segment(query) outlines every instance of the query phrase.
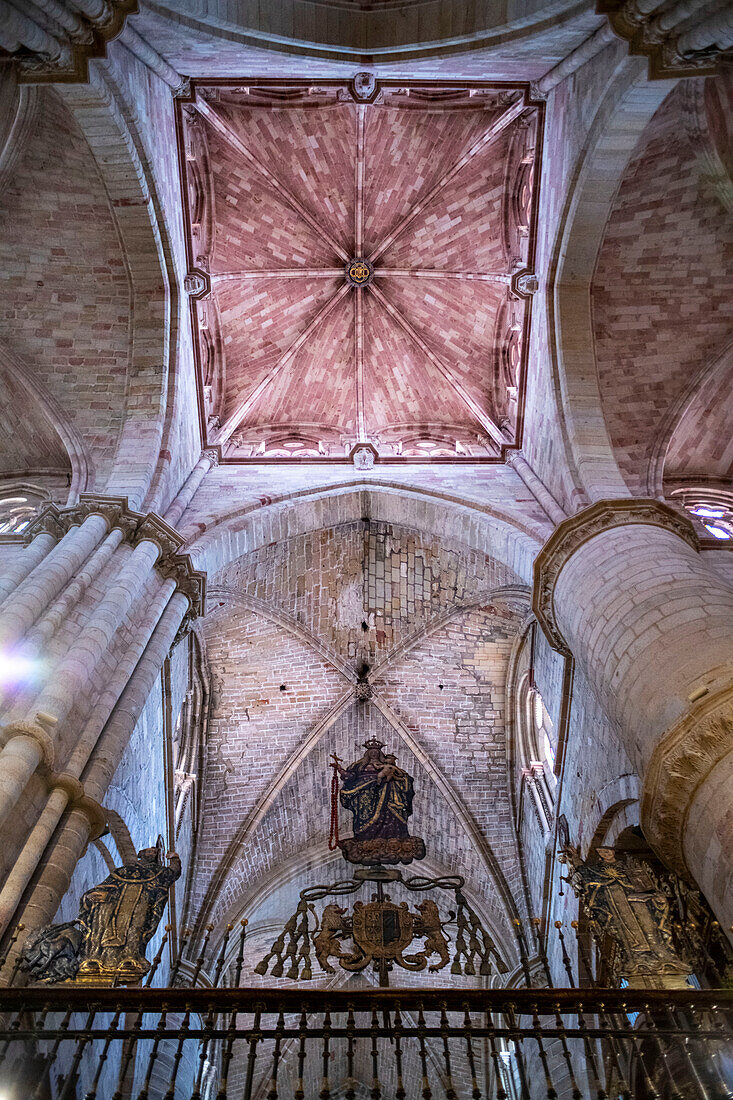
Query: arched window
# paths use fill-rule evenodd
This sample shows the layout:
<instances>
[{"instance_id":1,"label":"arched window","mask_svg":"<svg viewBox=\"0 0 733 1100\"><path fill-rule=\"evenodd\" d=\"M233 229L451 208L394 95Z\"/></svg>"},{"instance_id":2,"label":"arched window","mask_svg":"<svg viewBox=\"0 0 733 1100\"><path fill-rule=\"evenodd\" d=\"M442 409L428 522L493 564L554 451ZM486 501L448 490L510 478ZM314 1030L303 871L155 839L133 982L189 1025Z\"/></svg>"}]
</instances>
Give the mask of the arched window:
<instances>
[{"instance_id":1,"label":"arched window","mask_svg":"<svg viewBox=\"0 0 733 1100\"><path fill-rule=\"evenodd\" d=\"M519 753L517 760L520 771L520 805L524 810L531 804L534 808L540 825L544 832L550 832L554 819L554 807L556 783L555 766L557 743L555 729L541 694L533 683L529 668L521 678L518 689L517 728Z\"/></svg>"},{"instance_id":2,"label":"arched window","mask_svg":"<svg viewBox=\"0 0 733 1100\"><path fill-rule=\"evenodd\" d=\"M34 517L39 506L45 502L47 495L42 490L29 486L17 486L4 492L0 492L0 535L10 535L22 533Z\"/></svg>"},{"instance_id":3,"label":"arched window","mask_svg":"<svg viewBox=\"0 0 733 1100\"><path fill-rule=\"evenodd\" d=\"M676 490L670 495L702 524L709 536L721 542L733 540L733 494L722 490L697 487Z\"/></svg>"}]
</instances>

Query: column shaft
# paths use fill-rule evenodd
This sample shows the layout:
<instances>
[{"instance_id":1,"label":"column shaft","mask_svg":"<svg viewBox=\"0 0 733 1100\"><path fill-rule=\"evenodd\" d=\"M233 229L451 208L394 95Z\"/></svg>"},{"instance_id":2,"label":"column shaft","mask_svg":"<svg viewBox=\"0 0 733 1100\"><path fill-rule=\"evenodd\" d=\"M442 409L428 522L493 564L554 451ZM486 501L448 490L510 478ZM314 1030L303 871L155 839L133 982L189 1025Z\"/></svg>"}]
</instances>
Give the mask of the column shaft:
<instances>
[{"instance_id":1,"label":"column shaft","mask_svg":"<svg viewBox=\"0 0 733 1100\"><path fill-rule=\"evenodd\" d=\"M175 527L190 503L204 478L215 462L215 454L210 451L202 454L183 486L165 513L164 519L170 526Z\"/></svg>"},{"instance_id":2,"label":"column shaft","mask_svg":"<svg viewBox=\"0 0 733 1100\"><path fill-rule=\"evenodd\" d=\"M47 802L6 880L0 892L0 935L6 929L37 866L70 799L69 790L56 786L51 792Z\"/></svg>"},{"instance_id":3,"label":"column shaft","mask_svg":"<svg viewBox=\"0 0 733 1100\"><path fill-rule=\"evenodd\" d=\"M147 699L159 676L163 664L189 605L188 599L177 591L169 601L131 678L105 728L83 777L86 794L102 802L111 778L118 766ZM89 818L80 810L72 810L58 832L44 865L43 871L21 917L27 930L38 928L52 921L63 896L68 888L75 868L87 845L90 833Z\"/></svg>"},{"instance_id":4,"label":"column shaft","mask_svg":"<svg viewBox=\"0 0 733 1100\"><path fill-rule=\"evenodd\" d=\"M44 854L49 841L70 800L68 779L78 780L92 753L107 719L130 678L175 588L173 579L167 579L162 582L160 591L145 611L136 631L135 638L118 664L106 690L97 703L63 772L67 785L53 788L37 823L28 838L0 894L0 935L11 920L24 891ZM83 792L83 786L79 783L79 793Z\"/></svg>"},{"instance_id":5,"label":"column shaft","mask_svg":"<svg viewBox=\"0 0 733 1100\"><path fill-rule=\"evenodd\" d=\"M115 582L83 628L80 636L72 645L67 655L58 667L52 671L50 680L34 704L33 709L49 713L61 721L69 713L77 695L94 675L100 660L142 589L159 553L159 549L155 543L145 540L140 542L123 566Z\"/></svg>"},{"instance_id":6,"label":"column shaft","mask_svg":"<svg viewBox=\"0 0 733 1100\"><path fill-rule=\"evenodd\" d=\"M94 514L87 517L80 527L73 527L6 601L0 623L0 647L6 648L19 641L77 571L107 532L107 523L101 515Z\"/></svg>"},{"instance_id":7,"label":"column shaft","mask_svg":"<svg viewBox=\"0 0 733 1100\"><path fill-rule=\"evenodd\" d=\"M674 533L656 526L626 525L600 534L580 546L561 570L554 593L554 607L560 629L604 705L630 740L630 756L642 773L661 734L690 708L690 696L703 689L713 694L733 678L733 591L701 561L700 555Z\"/></svg>"},{"instance_id":8,"label":"column shaft","mask_svg":"<svg viewBox=\"0 0 733 1100\"><path fill-rule=\"evenodd\" d=\"M10 566L0 579L0 609L4 602L46 557L56 544L54 536L47 532L40 532L27 547L25 547L17 562Z\"/></svg>"},{"instance_id":9,"label":"column shaft","mask_svg":"<svg viewBox=\"0 0 733 1100\"><path fill-rule=\"evenodd\" d=\"M657 500L601 501L560 525L536 559L534 610L552 643L569 649L608 716L613 720L629 758L642 779L641 822L647 838L670 868L696 879L721 921L733 918L733 902L722 886L733 881L730 822L733 818L733 588L709 568L697 549L697 538L688 520Z\"/></svg>"},{"instance_id":10,"label":"column shaft","mask_svg":"<svg viewBox=\"0 0 733 1100\"><path fill-rule=\"evenodd\" d=\"M82 569L68 585L48 610L33 627L27 636L28 645L39 647L46 643L55 633L68 614L81 598L88 587L101 572L123 540L123 533L119 528L115 528L92 555Z\"/></svg>"}]
</instances>

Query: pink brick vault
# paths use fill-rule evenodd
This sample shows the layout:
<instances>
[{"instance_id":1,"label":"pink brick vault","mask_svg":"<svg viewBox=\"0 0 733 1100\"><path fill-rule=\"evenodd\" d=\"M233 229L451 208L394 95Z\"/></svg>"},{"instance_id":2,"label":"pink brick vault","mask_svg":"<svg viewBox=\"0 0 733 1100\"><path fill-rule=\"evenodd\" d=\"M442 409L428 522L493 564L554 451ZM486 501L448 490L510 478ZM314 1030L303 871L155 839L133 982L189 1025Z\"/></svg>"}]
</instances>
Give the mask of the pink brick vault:
<instances>
[{"instance_id":1,"label":"pink brick vault","mask_svg":"<svg viewBox=\"0 0 733 1100\"><path fill-rule=\"evenodd\" d=\"M733 226L704 174L691 133L692 123L686 113L680 87L663 104L648 127L623 179L597 262L592 294L598 369L606 421L624 478L633 491L645 484L648 461L664 415L707 362L718 357L729 337L733 315Z\"/></svg>"}]
</instances>

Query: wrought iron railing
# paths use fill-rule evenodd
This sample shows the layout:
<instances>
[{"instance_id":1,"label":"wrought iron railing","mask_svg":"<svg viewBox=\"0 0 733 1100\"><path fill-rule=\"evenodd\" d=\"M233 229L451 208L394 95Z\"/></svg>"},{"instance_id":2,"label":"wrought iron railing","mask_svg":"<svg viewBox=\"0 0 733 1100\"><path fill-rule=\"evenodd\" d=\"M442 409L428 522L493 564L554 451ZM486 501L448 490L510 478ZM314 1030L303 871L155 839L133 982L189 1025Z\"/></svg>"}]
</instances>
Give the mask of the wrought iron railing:
<instances>
[{"instance_id":1,"label":"wrought iron railing","mask_svg":"<svg viewBox=\"0 0 733 1100\"><path fill-rule=\"evenodd\" d=\"M31 987L0 990L0 1095L13 1100L180 1100L279 1100L358 1100L362 1098L506 1100L581 1098L639 1100L721 1100L733 1097L733 994L728 990L668 991L550 989L482 990L451 989L334 991L310 990Z\"/></svg>"}]
</instances>

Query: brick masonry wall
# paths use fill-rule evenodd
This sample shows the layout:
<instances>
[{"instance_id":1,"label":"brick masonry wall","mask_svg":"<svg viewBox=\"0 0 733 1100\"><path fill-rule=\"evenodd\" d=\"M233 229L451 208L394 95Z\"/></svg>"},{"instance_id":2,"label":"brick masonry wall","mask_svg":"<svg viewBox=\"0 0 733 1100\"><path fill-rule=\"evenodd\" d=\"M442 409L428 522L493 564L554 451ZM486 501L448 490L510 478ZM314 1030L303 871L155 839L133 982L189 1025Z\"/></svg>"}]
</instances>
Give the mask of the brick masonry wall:
<instances>
[{"instance_id":1,"label":"brick masonry wall","mask_svg":"<svg viewBox=\"0 0 733 1100\"><path fill-rule=\"evenodd\" d=\"M733 226L707 178L681 85L662 104L647 128L625 174L605 233L591 290L598 370L604 414L622 472L631 491L644 491L647 468L663 418L704 365L717 358L729 337L733 313L733 275Z\"/></svg>"},{"instance_id":2,"label":"brick masonry wall","mask_svg":"<svg viewBox=\"0 0 733 1100\"><path fill-rule=\"evenodd\" d=\"M33 366L34 376L48 390L77 429L92 456L94 487L102 487L111 469L124 411L130 332L130 284L108 200L93 157L77 125L52 90L42 89L36 130L6 192L0 213L0 254L4 276L3 306L0 310L0 338L16 354Z\"/></svg>"},{"instance_id":3,"label":"brick masonry wall","mask_svg":"<svg viewBox=\"0 0 733 1100\"><path fill-rule=\"evenodd\" d=\"M374 520L353 522L281 541L242 557L213 578L211 610L205 624L214 695L208 754L205 823L196 866L196 893L190 913L200 921L234 919L246 911L256 921L264 918L253 898L273 892L273 879L290 867L299 884L310 867L322 875L327 854L329 752L355 760L366 737L375 734L394 749L417 782L413 831L426 837L433 861L444 871L463 874L511 952L514 940L507 924L507 897L521 893L505 780L504 685L508 657L524 604L498 596L475 611L458 614L462 605L515 581L514 575L496 561L458 544ZM350 704L313 745L310 740L351 681L323 658L329 651L357 669L362 659L381 662L375 686L391 718L387 720L376 704ZM283 920L297 902L295 885L282 896L260 903ZM265 791L280 772L283 777L261 815L252 816ZM293 619L293 634L267 618L268 609ZM413 647L390 657L390 650L409 638ZM250 608L238 605L236 592L255 602ZM308 635L327 648L319 654L309 643Z\"/></svg>"},{"instance_id":4,"label":"brick masonry wall","mask_svg":"<svg viewBox=\"0 0 733 1100\"><path fill-rule=\"evenodd\" d=\"M268 546L236 562L218 576L217 582L240 590L285 611L357 668L364 661L372 666L406 638L424 629L433 618L452 606L470 603L491 590L513 582L514 578L509 570L480 553L459 546L450 548L436 538L381 522L368 520L329 528Z\"/></svg>"}]
</instances>

